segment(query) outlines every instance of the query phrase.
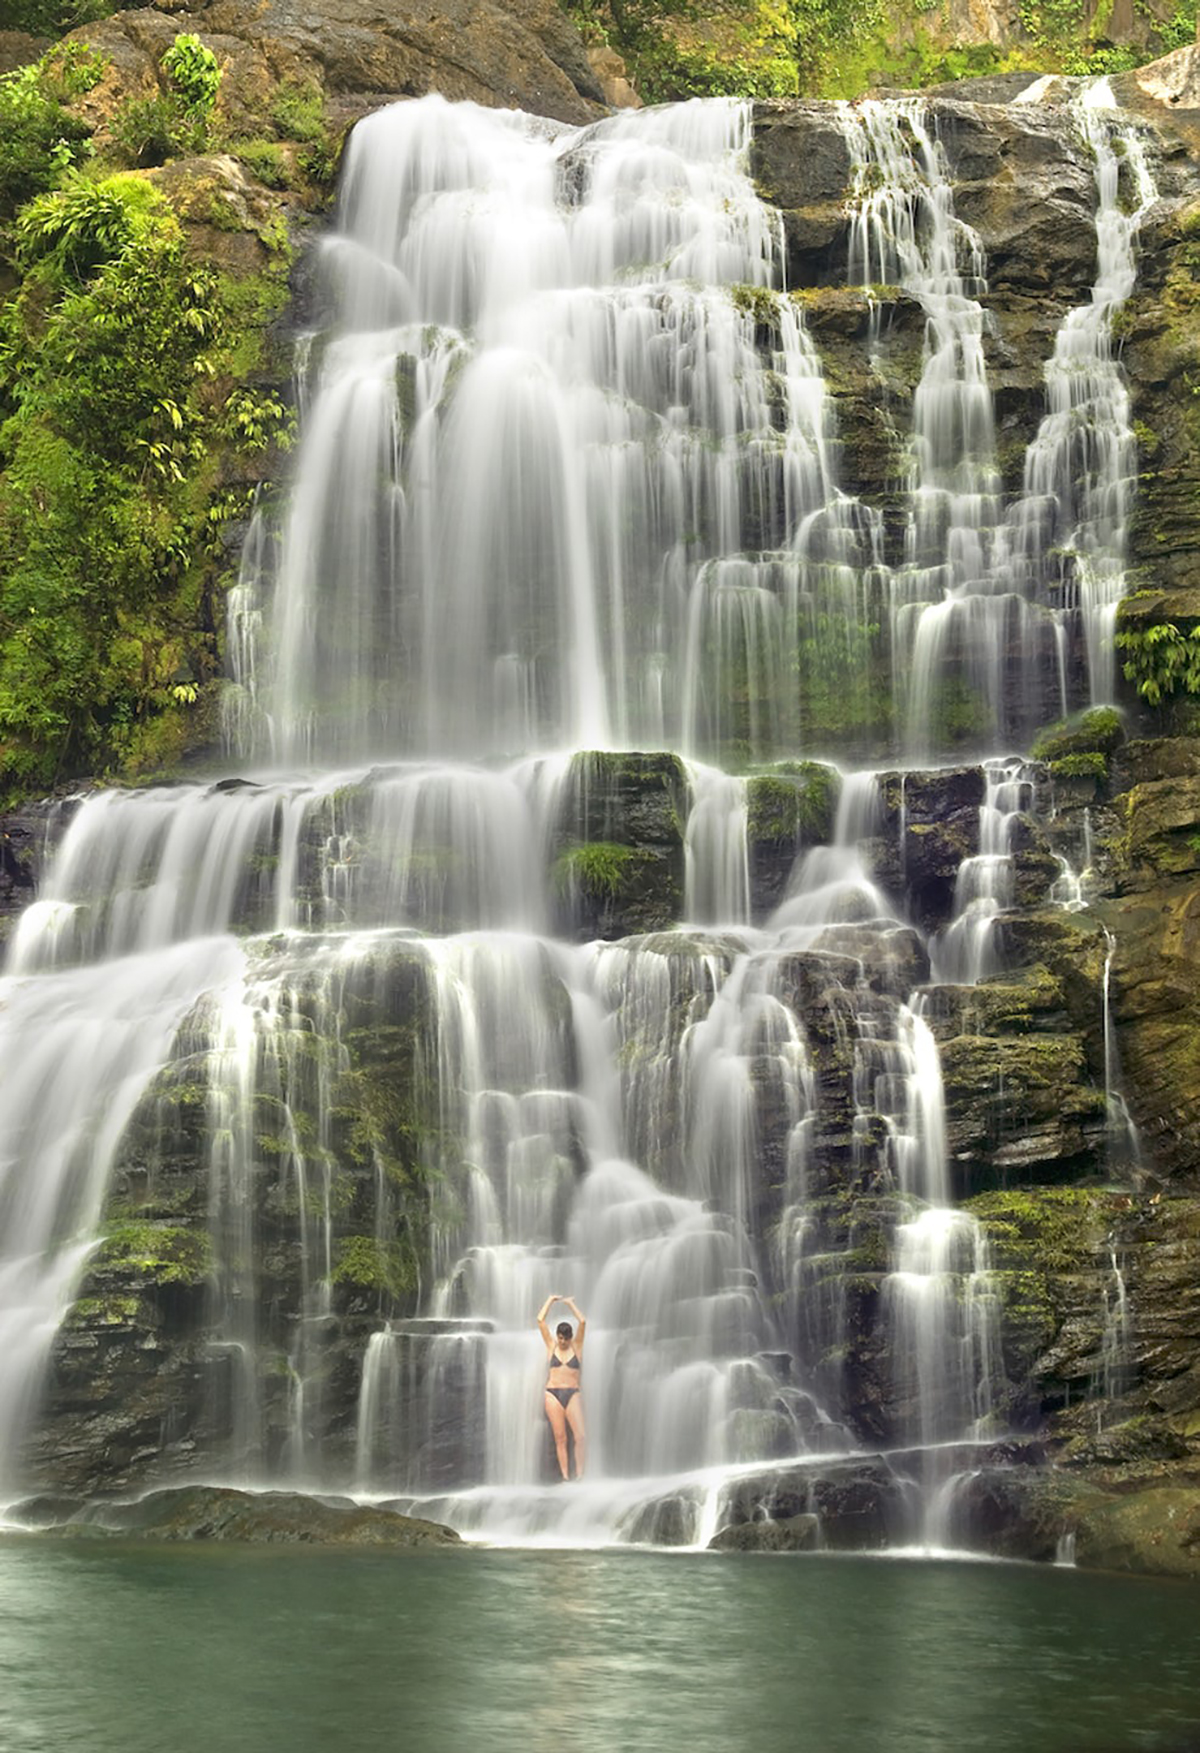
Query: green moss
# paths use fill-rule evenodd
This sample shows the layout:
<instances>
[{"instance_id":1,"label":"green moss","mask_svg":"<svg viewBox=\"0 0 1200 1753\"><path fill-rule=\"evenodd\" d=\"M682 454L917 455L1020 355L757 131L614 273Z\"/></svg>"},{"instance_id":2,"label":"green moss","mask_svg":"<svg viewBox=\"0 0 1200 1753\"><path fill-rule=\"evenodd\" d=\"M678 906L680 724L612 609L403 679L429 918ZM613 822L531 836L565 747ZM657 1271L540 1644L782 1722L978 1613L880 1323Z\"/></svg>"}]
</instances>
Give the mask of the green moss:
<instances>
[{"instance_id":1,"label":"green moss","mask_svg":"<svg viewBox=\"0 0 1200 1753\"><path fill-rule=\"evenodd\" d=\"M789 779L760 775L747 780L747 832L750 840L783 843L797 843L801 832L801 787Z\"/></svg>"},{"instance_id":2,"label":"green moss","mask_svg":"<svg viewBox=\"0 0 1200 1753\"><path fill-rule=\"evenodd\" d=\"M71 1308L64 1323L67 1329L76 1330L91 1327L118 1326L130 1326L137 1320L141 1305L138 1296L112 1295L81 1298Z\"/></svg>"},{"instance_id":3,"label":"green moss","mask_svg":"<svg viewBox=\"0 0 1200 1753\"><path fill-rule=\"evenodd\" d=\"M1107 777L1108 759L1104 753L1098 750L1070 754L1048 763L1048 770L1052 778L1059 779L1095 778L1103 780Z\"/></svg>"},{"instance_id":4,"label":"green moss","mask_svg":"<svg viewBox=\"0 0 1200 1753\"><path fill-rule=\"evenodd\" d=\"M1042 1273L1070 1272L1085 1264L1107 1229L1120 1196L1102 1189L1044 1187L988 1191L966 1202L965 1208L980 1221L1003 1264L1027 1271L1032 1267Z\"/></svg>"},{"instance_id":5,"label":"green moss","mask_svg":"<svg viewBox=\"0 0 1200 1753\"><path fill-rule=\"evenodd\" d=\"M552 869L551 878L556 893L564 897L579 892L596 899L611 899L619 894L630 867L640 863L639 853L633 848L609 842L590 842L569 848L558 857Z\"/></svg>"},{"instance_id":6,"label":"green moss","mask_svg":"<svg viewBox=\"0 0 1200 1753\"><path fill-rule=\"evenodd\" d=\"M131 1274L157 1284L179 1283L193 1286L202 1283L212 1270L213 1262L211 1241L206 1231L147 1222L119 1224L110 1230L92 1260L91 1271L93 1275L112 1273Z\"/></svg>"},{"instance_id":7,"label":"green moss","mask_svg":"<svg viewBox=\"0 0 1200 1753\"><path fill-rule=\"evenodd\" d=\"M1041 731L1035 739L1031 751L1032 759L1054 764L1060 764L1076 756L1097 755L1101 758L1100 768L1093 765L1079 768L1079 773L1107 772L1107 758L1125 739L1124 725L1120 713L1113 707L1101 707L1091 709L1069 720L1059 721Z\"/></svg>"},{"instance_id":8,"label":"green moss","mask_svg":"<svg viewBox=\"0 0 1200 1753\"><path fill-rule=\"evenodd\" d=\"M235 149L238 158L258 181L273 189L282 189L289 186L290 178L288 158L281 146L276 142L263 139L251 139L238 142Z\"/></svg>"},{"instance_id":9,"label":"green moss","mask_svg":"<svg viewBox=\"0 0 1200 1753\"><path fill-rule=\"evenodd\" d=\"M323 97L320 87L313 82L289 80L281 83L273 95L270 106L270 114L280 136L285 139L309 145L324 141L326 134Z\"/></svg>"},{"instance_id":10,"label":"green moss","mask_svg":"<svg viewBox=\"0 0 1200 1753\"><path fill-rule=\"evenodd\" d=\"M728 288L731 301L739 312L753 317L757 326L763 330L774 331L778 329L778 294L766 287L743 284L738 284Z\"/></svg>"}]
</instances>

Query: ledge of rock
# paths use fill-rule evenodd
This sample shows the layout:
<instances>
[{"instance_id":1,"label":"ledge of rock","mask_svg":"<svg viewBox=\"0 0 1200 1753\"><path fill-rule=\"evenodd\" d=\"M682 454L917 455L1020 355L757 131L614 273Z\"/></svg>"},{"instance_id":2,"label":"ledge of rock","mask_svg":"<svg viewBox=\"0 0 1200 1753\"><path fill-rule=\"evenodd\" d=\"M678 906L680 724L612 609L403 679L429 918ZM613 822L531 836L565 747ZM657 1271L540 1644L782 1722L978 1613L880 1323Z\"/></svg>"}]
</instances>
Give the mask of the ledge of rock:
<instances>
[{"instance_id":1,"label":"ledge of rock","mask_svg":"<svg viewBox=\"0 0 1200 1753\"><path fill-rule=\"evenodd\" d=\"M237 1541L255 1543L340 1545L404 1548L460 1545L460 1536L446 1526L376 1507L359 1505L349 1498L315 1498L292 1492L255 1493L220 1487L183 1487L155 1491L131 1504L106 1502L80 1505L67 1498L33 1499L9 1512L10 1519L70 1537L116 1536L168 1541Z\"/></svg>"},{"instance_id":2,"label":"ledge of rock","mask_svg":"<svg viewBox=\"0 0 1200 1753\"><path fill-rule=\"evenodd\" d=\"M976 1542L1000 1557L1046 1561L1069 1548L1078 1567L1200 1579L1200 1488L1194 1476L1148 1480L1144 1488L1114 1493L1063 1471L1034 1469L1007 1471L983 1469L965 1482L956 1505L957 1514L969 1516Z\"/></svg>"}]
</instances>

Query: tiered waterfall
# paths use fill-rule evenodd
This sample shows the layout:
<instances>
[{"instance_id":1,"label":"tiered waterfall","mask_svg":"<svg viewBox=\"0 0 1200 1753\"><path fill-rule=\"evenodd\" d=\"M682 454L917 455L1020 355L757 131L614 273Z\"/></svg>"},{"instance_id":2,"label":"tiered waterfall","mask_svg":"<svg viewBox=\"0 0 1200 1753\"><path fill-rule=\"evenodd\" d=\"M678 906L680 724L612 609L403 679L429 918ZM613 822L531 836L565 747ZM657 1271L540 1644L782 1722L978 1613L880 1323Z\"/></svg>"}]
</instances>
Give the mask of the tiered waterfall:
<instances>
[{"instance_id":1,"label":"tiered waterfall","mask_svg":"<svg viewBox=\"0 0 1200 1753\"><path fill-rule=\"evenodd\" d=\"M904 807L903 767L945 753L947 719L970 708L974 758L987 760L978 834L932 954L934 978L970 982L991 971L1013 821L1031 783L1009 751L1057 711L1107 697L1134 447L1109 324L1132 285L1135 228L1152 190L1132 146L1133 199L1118 201L1111 118L1086 115L1099 170L1097 287L1046 363L1047 409L1015 497L1001 487L984 348L987 262L961 221L932 122L916 100L838 110L854 169L848 286L899 285L925 315L924 353L895 520L846 493L819 353L784 282L783 225L748 180L749 109L717 100L611 118L583 130L429 98L378 112L353 131L335 228L321 247L330 322L301 346L303 432L286 520L252 529L230 611L228 725L237 780L90 796L71 812L41 896L20 921L4 982L0 1183L0 1476L11 1488L58 1330L103 1230L166 1214L182 1157L200 1164L205 1212L179 1205L205 1253L203 1306L188 1337L207 1408L197 1433L141 1472L350 1489L413 1504L485 1536L702 1539L732 1480L801 1459L820 1472L870 1448L909 1451L1000 1434L996 1313L981 1234L951 1202L938 1052L925 1015L930 948L873 872L887 786ZM552 1490L535 1310L561 1290L585 1309L590 1474L570 1490ZM769 906L756 897L746 843L748 769L767 763L796 802L795 856ZM636 862L674 893L676 927L606 941L588 929ZM867 704L846 745L874 739L876 771L847 772L814 704L839 690ZM864 1387L845 1361L864 1324L874 1332L879 1378ZM634 797L654 847L627 827Z\"/></svg>"}]
</instances>

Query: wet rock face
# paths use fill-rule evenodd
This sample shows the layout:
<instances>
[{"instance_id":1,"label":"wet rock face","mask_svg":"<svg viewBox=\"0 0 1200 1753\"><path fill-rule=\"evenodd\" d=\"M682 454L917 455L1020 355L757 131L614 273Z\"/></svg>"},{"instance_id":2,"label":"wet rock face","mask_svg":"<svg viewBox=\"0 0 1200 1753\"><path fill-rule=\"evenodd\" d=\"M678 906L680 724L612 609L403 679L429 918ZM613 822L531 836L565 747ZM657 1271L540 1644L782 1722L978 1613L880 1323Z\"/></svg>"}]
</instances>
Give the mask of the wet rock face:
<instances>
[{"instance_id":1,"label":"wet rock face","mask_svg":"<svg viewBox=\"0 0 1200 1753\"><path fill-rule=\"evenodd\" d=\"M991 292L1015 290L1065 308L1089 296L1095 257L1095 192L1091 164L1065 113L1024 106L965 103L934 97L929 106L954 180L956 216L979 232L987 257ZM832 105L765 103L757 106L752 170L766 198L783 210L790 287L835 286L845 282L849 223L846 203L854 175L849 152ZM996 313L1003 331L1004 312Z\"/></svg>"},{"instance_id":2,"label":"wet rock face","mask_svg":"<svg viewBox=\"0 0 1200 1753\"><path fill-rule=\"evenodd\" d=\"M112 1492L213 1467L215 1456L235 1467L277 1472L292 1429L288 1359L310 1334L323 1359L307 1410L307 1428L333 1478L353 1475L357 1410L366 1340L389 1318L413 1314L428 1205L421 1177L422 1152L434 1126L421 1059L429 1026L426 964L402 946L362 967L332 994L298 968L293 993L295 1027L312 1048L276 1059L270 1046L258 1064L249 1120L256 1136L243 1185L230 1187L213 1156L212 1101L220 1103L203 1027L183 1025L172 1059L151 1085L127 1128L103 1219L104 1239L89 1260L72 1309L56 1336L44 1404L27 1441L23 1460L30 1476L57 1490ZM451 1383L437 1417L463 1426L462 1453L470 1460L471 1383ZM292 1147L320 1135L323 1087L337 1095L319 1170ZM239 1329L239 1311L253 1301L260 1311L253 1333ZM322 1272L331 1274L327 1297L315 1308L309 1289ZM414 1451L431 1437L414 1429L405 1438Z\"/></svg>"},{"instance_id":3,"label":"wet rock face","mask_svg":"<svg viewBox=\"0 0 1200 1753\"><path fill-rule=\"evenodd\" d=\"M6 941L17 916L36 896L38 886L52 850L63 834L78 800L40 800L0 816L0 946Z\"/></svg>"},{"instance_id":4,"label":"wet rock face","mask_svg":"<svg viewBox=\"0 0 1200 1753\"><path fill-rule=\"evenodd\" d=\"M906 1531L910 1518L911 1481L897 1474L884 1459L869 1456L850 1462L795 1467L743 1478L730 1488L720 1510L724 1527L711 1545L720 1550L805 1550L818 1543L831 1550L871 1550L891 1544Z\"/></svg>"},{"instance_id":5,"label":"wet rock face","mask_svg":"<svg viewBox=\"0 0 1200 1753\"><path fill-rule=\"evenodd\" d=\"M681 762L674 754L587 754L575 757L552 836L551 885L555 893L560 933L585 941L610 940L669 929L682 916L685 878L684 829L689 805L686 775Z\"/></svg>"}]
</instances>

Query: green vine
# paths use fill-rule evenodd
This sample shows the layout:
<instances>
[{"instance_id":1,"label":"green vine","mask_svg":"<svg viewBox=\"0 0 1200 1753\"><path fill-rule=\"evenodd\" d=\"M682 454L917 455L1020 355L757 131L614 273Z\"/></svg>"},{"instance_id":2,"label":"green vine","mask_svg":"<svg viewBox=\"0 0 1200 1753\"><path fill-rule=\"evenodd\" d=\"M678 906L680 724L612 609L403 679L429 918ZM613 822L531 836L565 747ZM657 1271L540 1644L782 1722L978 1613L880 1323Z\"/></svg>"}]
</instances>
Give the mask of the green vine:
<instances>
[{"instance_id":1,"label":"green vine","mask_svg":"<svg viewBox=\"0 0 1200 1753\"><path fill-rule=\"evenodd\" d=\"M1116 634L1116 646L1125 653L1123 672L1127 680L1133 682L1140 696L1155 707L1172 698L1200 696L1200 625L1184 632L1173 622L1158 622L1142 627L1125 627Z\"/></svg>"}]
</instances>

